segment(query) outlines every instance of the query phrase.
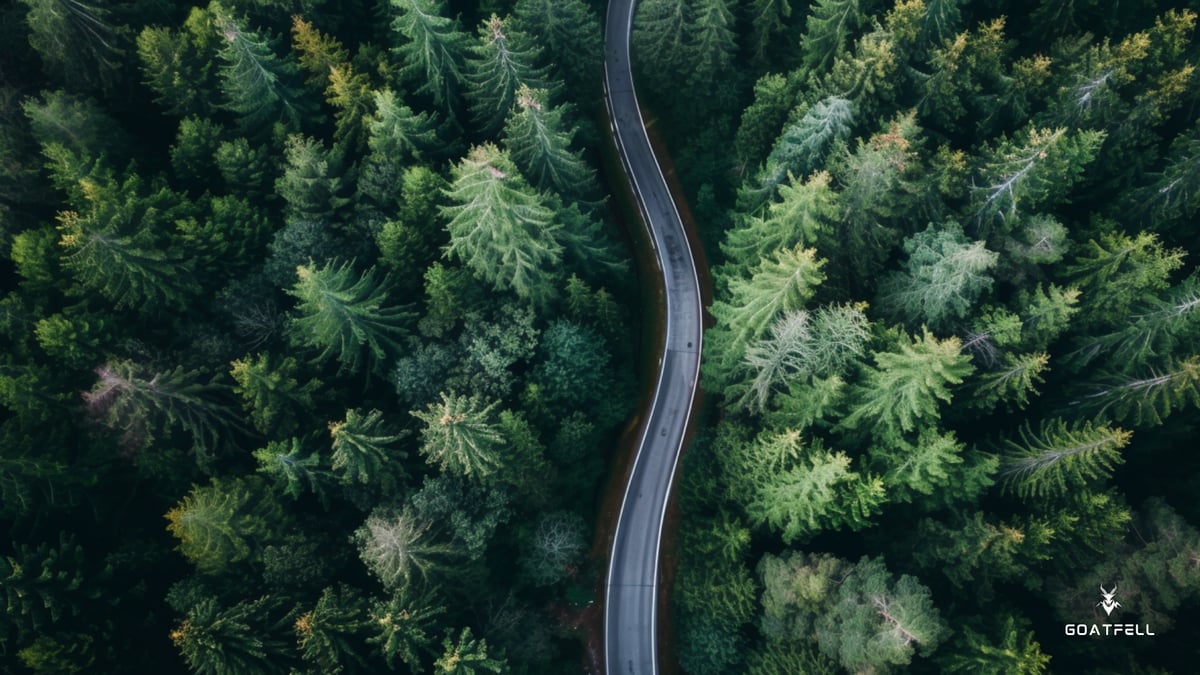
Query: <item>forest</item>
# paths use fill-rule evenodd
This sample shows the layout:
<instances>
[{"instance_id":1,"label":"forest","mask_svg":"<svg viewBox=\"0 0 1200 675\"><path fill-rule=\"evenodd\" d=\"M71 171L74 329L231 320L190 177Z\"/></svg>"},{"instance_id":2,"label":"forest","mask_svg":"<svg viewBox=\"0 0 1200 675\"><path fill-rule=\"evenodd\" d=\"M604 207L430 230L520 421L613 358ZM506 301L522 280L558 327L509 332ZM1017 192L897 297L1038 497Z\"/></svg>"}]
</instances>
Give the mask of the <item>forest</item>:
<instances>
[{"instance_id":1,"label":"forest","mask_svg":"<svg viewBox=\"0 0 1200 675\"><path fill-rule=\"evenodd\" d=\"M606 458L636 399L637 286L627 244L600 181L596 112L602 100L600 8L579 0L327 2L323 0L22 0L0 4L0 479L0 671L7 673L578 673L584 661L578 620L602 573L589 553Z\"/></svg>"},{"instance_id":2,"label":"forest","mask_svg":"<svg viewBox=\"0 0 1200 675\"><path fill-rule=\"evenodd\" d=\"M705 422L680 465L678 551L672 606L675 653L690 675L940 672L1013 674L1195 672L1200 624L1200 462L1195 454L1200 393L1200 282L1195 269L1200 243L1200 92L1196 2L1029 0L747 0L641 0L634 28L634 60L654 128L665 138L712 267L713 299L704 347ZM1063 626L1106 623L1148 626L1154 636L1072 637Z\"/></svg>"}]
</instances>

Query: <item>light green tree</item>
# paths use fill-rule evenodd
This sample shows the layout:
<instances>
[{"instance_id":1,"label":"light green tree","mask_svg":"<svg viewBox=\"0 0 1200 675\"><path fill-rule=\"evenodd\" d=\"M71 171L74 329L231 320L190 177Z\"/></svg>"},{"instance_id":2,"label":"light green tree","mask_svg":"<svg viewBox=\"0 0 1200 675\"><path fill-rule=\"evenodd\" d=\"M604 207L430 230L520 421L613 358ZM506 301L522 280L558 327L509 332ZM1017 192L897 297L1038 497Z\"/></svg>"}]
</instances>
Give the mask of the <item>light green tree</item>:
<instances>
[{"instance_id":1,"label":"light green tree","mask_svg":"<svg viewBox=\"0 0 1200 675\"><path fill-rule=\"evenodd\" d=\"M879 441L884 443L903 438L905 434L938 419L940 402L949 402L952 398L949 387L959 384L975 370L967 357L961 353L961 342L956 338L940 340L927 331L918 339L904 334L897 337L894 351L874 352L875 366L867 371L863 384L856 389L851 411L838 425L838 429L849 432L868 431Z\"/></svg>"},{"instance_id":2,"label":"light green tree","mask_svg":"<svg viewBox=\"0 0 1200 675\"><path fill-rule=\"evenodd\" d=\"M930 591L912 576L902 575L897 579L888 571L881 559L865 557L859 561L837 590L837 597L830 610L816 621L816 635L821 652L838 660L843 667L853 672L909 665L914 654L929 655L951 632L932 603Z\"/></svg>"},{"instance_id":3,"label":"light green tree","mask_svg":"<svg viewBox=\"0 0 1200 675\"><path fill-rule=\"evenodd\" d=\"M279 505L268 496L259 479L251 477L230 479L213 478L207 486L193 485L191 490L165 517L168 522L167 528L179 541L178 550L201 571L209 574L220 573L250 557L256 549L277 539L281 511Z\"/></svg>"},{"instance_id":4,"label":"light green tree","mask_svg":"<svg viewBox=\"0 0 1200 675\"><path fill-rule=\"evenodd\" d=\"M1107 478L1115 466L1122 462L1121 449L1127 445L1132 436L1131 432L1089 422L1070 424L1061 419L1052 419L1043 423L1035 434L1028 425L1019 430L1019 440L1006 440L1001 472L1009 488L1024 497L1038 497L1050 495L1061 495L1071 489Z\"/></svg>"},{"instance_id":5,"label":"light green tree","mask_svg":"<svg viewBox=\"0 0 1200 675\"><path fill-rule=\"evenodd\" d=\"M386 296L387 280L376 281L373 267L357 276L350 263L337 264L332 261L320 268L310 264L297 267L297 284L287 292L298 300L297 315L290 322L291 339L299 345L320 350L317 359L322 361L332 356L348 371L358 371L365 361L372 371L399 350L397 339L405 330L404 325L410 315L401 307L389 304Z\"/></svg>"},{"instance_id":6,"label":"light green tree","mask_svg":"<svg viewBox=\"0 0 1200 675\"><path fill-rule=\"evenodd\" d=\"M336 674L346 672L354 672L366 665L362 653L367 632L371 626L365 600L355 589L341 585L325 588L314 606L296 618L294 625L299 650L305 663L323 673Z\"/></svg>"},{"instance_id":7,"label":"light green tree","mask_svg":"<svg viewBox=\"0 0 1200 675\"><path fill-rule=\"evenodd\" d=\"M435 661L433 672L439 675L475 675L483 673L503 673L509 669L502 652L498 655L489 655L489 648L486 640L474 637L470 628L464 628L456 639L452 631L448 631L443 640L443 654Z\"/></svg>"},{"instance_id":8,"label":"light green tree","mask_svg":"<svg viewBox=\"0 0 1200 675\"><path fill-rule=\"evenodd\" d=\"M372 573L387 589L394 591L412 584L428 584L436 577L446 572L455 554L454 548L440 539L434 529L434 524L409 507L399 510L380 506L372 511L363 525L354 532L352 539L358 545L360 559Z\"/></svg>"},{"instance_id":9,"label":"light green tree","mask_svg":"<svg viewBox=\"0 0 1200 675\"><path fill-rule=\"evenodd\" d=\"M313 404L312 396L319 384L314 380L301 385L296 377L300 365L291 357L278 358L268 351L255 357L236 360L231 363L231 374L236 383L232 391L242 396L256 430L266 435L287 436L297 430L300 416L310 410Z\"/></svg>"},{"instance_id":10,"label":"light green tree","mask_svg":"<svg viewBox=\"0 0 1200 675\"><path fill-rule=\"evenodd\" d=\"M544 305L557 291L556 274L562 251L555 214L546 204L545 198L532 190L518 173L507 153L490 144L476 146L453 170L453 182L445 193L452 204L443 209L451 239L445 254L458 258L480 278L490 283L498 290L512 290L519 296Z\"/></svg>"},{"instance_id":11,"label":"light green tree","mask_svg":"<svg viewBox=\"0 0 1200 675\"><path fill-rule=\"evenodd\" d=\"M440 402L432 403L424 411L411 411L412 415L423 422L421 452L429 463L453 474L483 480L501 468L501 453L506 441L496 427L493 414L499 402L485 403L477 397L442 393Z\"/></svg>"},{"instance_id":12,"label":"light green tree","mask_svg":"<svg viewBox=\"0 0 1200 675\"><path fill-rule=\"evenodd\" d=\"M904 249L908 256L901 271L894 273L882 282L880 304L894 316L907 320L910 326L927 325L937 330L949 330L956 320L963 320L983 293L990 289L993 281L989 273L995 267L999 257L997 253L987 250L983 241L968 242L959 225L951 221L936 227L931 224L923 231L915 234L905 241Z\"/></svg>"}]
</instances>

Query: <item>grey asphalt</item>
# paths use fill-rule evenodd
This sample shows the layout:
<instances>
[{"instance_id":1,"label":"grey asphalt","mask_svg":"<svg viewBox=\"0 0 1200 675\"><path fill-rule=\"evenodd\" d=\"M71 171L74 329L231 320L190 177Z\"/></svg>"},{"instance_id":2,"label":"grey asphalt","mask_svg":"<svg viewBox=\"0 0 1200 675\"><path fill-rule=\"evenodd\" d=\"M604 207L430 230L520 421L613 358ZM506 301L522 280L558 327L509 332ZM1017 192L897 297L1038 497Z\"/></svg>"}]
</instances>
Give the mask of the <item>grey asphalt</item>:
<instances>
[{"instance_id":1,"label":"grey asphalt","mask_svg":"<svg viewBox=\"0 0 1200 675\"><path fill-rule=\"evenodd\" d=\"M703 315L696 267L681 221L647 137L634 90L630 62L630 37L635 0L611 0L608 6L605 35L605 81L607 103L619 154L650 232L665 290L665 335L651 410L644 420L640 440L618 520L608 570L605 612L605 661L608 675L649 675L659 673L657 646L657 607L660 548L664 518L679 454L683 445L698 384Z\"/></svg>"}]
</instances>

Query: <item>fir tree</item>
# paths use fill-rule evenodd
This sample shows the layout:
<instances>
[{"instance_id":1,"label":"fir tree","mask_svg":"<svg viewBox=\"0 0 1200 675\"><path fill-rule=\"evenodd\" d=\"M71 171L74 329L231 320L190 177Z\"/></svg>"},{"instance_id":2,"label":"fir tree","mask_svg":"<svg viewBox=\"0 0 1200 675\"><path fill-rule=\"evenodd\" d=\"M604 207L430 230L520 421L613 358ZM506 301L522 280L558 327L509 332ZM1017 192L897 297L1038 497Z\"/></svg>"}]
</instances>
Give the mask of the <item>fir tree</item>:
<instances>
[{"instance_id":1,"label":"fir tree","mask_svg":"<svg viewBox=\"0 0 1200 675\"><path fill-rule=\"evenodd\" d=\"M455 552L451 546L439 541L432 524L409 507L399 511L381 507L373 510L363 525L353 533L353 539L358 546L361 560L387 589L394 591L412 584L428 584L435 577L447 571L446 565Z\"/></svg>"},{"instance_id":2,"label":"fir tree","mask_svg":"<svg viewBox=\"0 0 1200 675\"><path fill-rule=\"evenodd\" d=\"M289 672L290 655L292 648L285 636L288 614L279 611L278 602L268 595L254 600L241 602L223 609L215 598L203 598L188 610L186 618L170 633L170 637L192 670L199 675L224 675L234 673L261 673L266 675Z\"/></svg>"},{"instance_id":3,"label":"fir tree","mask_svg":"<svg viewBox=\"0 0 1200 675\"><path fill-rule=\"evenodd\" d=\"M1042 423L1036 434L1027 425L1019 431L1019 441L1007 439L1001 473L1005 476L1008 486L1023 497L1054 495L1061 495L1070 490L1108 477L1115 466L1123 461L1120 450L1128 444L1132 434L1119 428L1097 426L1087 422L1069 425L1063 419L1054 419Z\"/></svg>"},{"instance_id":4,"label":"fir tree","mask_svg":"<svg viewBox=\"0 0 1200 675\"><path fill-rule=\"evenodd\" d=\"M394 49L404 65L401 71L405 78L418 85L416 91L427 94L444 110L452 110L456 104L459 88L463 80L462 70L468 38L460 29L457 21L445 16L446 8L442 0L390 0L392 6L398 13L391 27L401 38L399 46Z\"/></svg>"},{"instance_id":5,"label":"fir tree","mask_svg":"<svg viewBox=\"0 0 1200 675\"><path fill-rule=\"evenodd\" d=\"M223 64L219 71L227 108L239 116L242 128L250 133L261 134L269 130L272 123L281 122L288 128L298 129L308 110L294 81L299 75L293 62L278 59L272 51L268 39L244 27L244 23L214 1L210 6L215 29L223 39L218 52Z\"/></svg>"},{"instance_id":6,"label":"fir tree","mask_svg":"<svg viewBox=\"0 0 1200 675\"><path fill-rule=\"evenodd\" d=\"M446 612L445 608L436 602L430 592L418 592L413 585L404 585L386 600L375 603L371 610L371 619L378 632L367 640L379 646L389 667L395 668L398 660L414 671L420 670L423 662L421 655L430 652L433 644L436 623Z\"/></svg>"},{"instance_id":7,"label":"fir tree","mask_svg":"<svg viewBox=\"0 0 1200 675\"><path fill-rule=\"evenodd\" d=\"M298 300L298 316L291 321L292 338L301 345L319 349L318 361L335 356L344 369L358 371L365 360L371 371L399 349L398 336L402 334L408 314L403 308L386 304L386 281L376 281L373 267L357 277L349 262L338 265L331 262L320 268L310 265L297 267L298 282L288 293Z\"/></svg>"},{"instance_id":8,"label":"fir tree","mask_svg":"<svg viewBox=\"0 0 1200 675\"><path fill-rule=\"evenodd\" d=\"M509 21L493 14L479 26L478 42L471 48L467 63L467 78L474 117L480 131L489 135L499 130L516 103L519 89L541 89L547 87L545 70L536 66L540 59L538 50L522 32L511 29Z\"/></svg>"},{"instance_id":9,"label":"fir tree","mask_svg":"<svg viewBox=\"0 0 1200 675\"><path fill-rule=\"evenodd\" d=\"M210 574L220 573L250 557L256 549L277 538L277 528L281 514L280 507L266 495L258 478L219 479L214 477L208 486L192 486L191 491L165 517L169 523L167 528L179 541L178 550L202 572Z\"/></svg>"},{"instance_id":10,"label":"fir tree","mask_svg":"<svg viewBox=\"0 0 1200 675\"><path fill-rule=\"evenodd\" d=\"M431 403L425 411L411 411L412 415L424 423L421 451L428 462L454 474L483 480L501 468L501 451L506 442L495 426L493 412L498 404L494 402L485 405L478 397L442 393L440 403Z\"/></svg>"},{"instance_id":11,"label":"fir tree","mask_svg":"<svg viewBox=\"0 0 1200 675\"><path fill-rule=\"evenodd\" d=\"M550 106L546 90L535 90L523 85L516 93L515 105L504 126L503 142L513 161L536 187L566 195L579 197L595 191L595 173L583 161L581 151L570 148L576 128L567 125L564 119L567 109L561 106Z\"/></svg>"},{"instance_id":12,"label":"fir tree","mask_svg":"<svg viewBox=\"0 0 1200 675\"><path fill-rule=\"evenodd\" d=\"M382 411L374 410L364 413L357 410L347 410L343 421L329 423L329 430L332 441L332 469L343 484L373 484L378 486L382 494L386 495L391 493L404 473L399 461L408 455L405 451L396 449L395 445L405 434L387 433Z\"/></svg>"}]
</instances>

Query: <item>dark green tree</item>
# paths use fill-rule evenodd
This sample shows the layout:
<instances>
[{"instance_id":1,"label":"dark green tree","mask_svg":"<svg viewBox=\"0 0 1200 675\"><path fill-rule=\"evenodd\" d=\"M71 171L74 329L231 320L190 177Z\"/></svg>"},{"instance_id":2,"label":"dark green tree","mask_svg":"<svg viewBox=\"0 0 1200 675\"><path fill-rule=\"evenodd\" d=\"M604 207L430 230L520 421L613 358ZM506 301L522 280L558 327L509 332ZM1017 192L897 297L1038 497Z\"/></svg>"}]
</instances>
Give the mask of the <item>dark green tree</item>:
<instances>
[{"instance_id":1,"label":"dark green tree","mask_svg":"<svg viewBox=\"0 0 1200 675\"><path fill-rule=\"evenodd\" d=\"M595 172L583 161L581 151L570 149L575 128L568 125L564 119L567 109L561 106L550 106L546 91L522 86L516 94L513 108L504 126L503 142L513 161L536 187L569 196L580 197L595 192Z\"/></svg>"},{"instance_id":2,"label":"dark green tree","mask_svg":"<svg viewBox=\"0 0 1200 675\"><path fill-rule=\"evenodd\" d=\"M390 494L405 474L399 461L407 456L406 452L396 448L397 442L403 438L403 434L389 433L386 429L383 413L377 409L364 413L357 410L347 410L343 421L329 423L329 430L332 441L332 469L343 484L372 484L377 486L384 495Z\"/></svg>"},{"instance_id":3,"label":"dark green tree","mask_svg":"<svg viewBox=\"0 0 1200 675\"><path fill-rule=\"evenodd\" d=\"M1023 496L1061 495L1071 489L1107 478L1115 466L1123 461L1120 450L1128 444L1132 434L1121 429L1085 422L1081 424L1069 424L1061 419L1054 419L1043 423L1036 434L1027 426L1019 431L1020 440L1007 440L1001 471L1011 488Z\"/></svg>"},{"instance_id":4,"label":"dark green tree","mask_svg":"<svg viewBox=\"0 0 1200 675\"><path fill-rule=\"evenodd\" d=\"M400 72L408 80L416 85L416 91L430 96L436 104L449 111L455 107L463 79L463 65L469 37L461 31L458 22L447 17L445 3L440 0L390 0L392 7L397 13L391 27L400 37L399 44L394 50L404 64Z\"/></svg>"},{"instance_id":5,"label":"dark green tree","mask_svg":"<svg viewBox=\"0 0 1200 675\"><path fill-rule=\"evenodd\" d=\"M412 415L423 422L421 451L427 462L455 475L484 480L501 468L505 439L497 429L493 414L498 402L485 403L477 397L442 393L440 402L431 403L424 411L411 411Z\"/></svg>"},{"instance_id":6,"label":"dark green tree","mask_svg":"<svg viewBox=\"0 0 1200 675\"><path fill-rule=\"evenodd\" d=\"M386 600L374 603L370 612L371 621L377 632L367 639L369 643L378 645L390 667L395 668L400 661L414 671L420 671L424 662L421 655L431 653L440 618L446 613L445 607L438 603L429 591L417 591L412 584L401 587Z\"/></svg>"},{"instance_id":7,"label":"dark green tree","mask_svg":"<svg viewBox=\"0 0 1200 675\"><path fill-rule=\"evenodd\" d=\"M464 628L456 639L453 632L449 630L443 640L443 654L435 661L433 672L439 675L475 675L483 673L502 673L508 671L508 665L502 653L490 655L486 640L474 637L470 628Z\"/></svg>"},{"instance_id":8,"label":"dark green tree","mask_svg":"<svg viewBox=\"0 0 1200 675\"><path fill-rule=\"evenodd\" d=\"M280 602L269 596L264 596L255 600L243 601L223 609L215 598L203 598L187 611L186 618L170 633L170 637L192 670L199 675L227 675L247 673L275 674L289 672L293 648L286 636L291 617L279 607Z\"/></svg>"},{"instance_id":9,"label":"dark green tree","mask_svg":"<svg viewBox=\"0 0 1200 675\"><path fill-rule=\"evenodd\" d=\"M471 48L466 64L466 77L473 115L477 125L483 133L490 135L498 131L516 104L518 93L522 88L541 89L548 87L545 69L537 66L540 59L540 51L525 34L512 28L508 19L492 14L490 18L484 20L478 30L478 40Z\"/></svg>"},{"instance_id":10,"label":"dark green tree","mask_svg":"<svg viewBox=\"0 0 1200 675\"><path fill-rule=\"evenodd\" d=\"M301 655L305 663L319 672L333 674L352 672L361 672L366 663L363 657L366 637L371 625L366 602L360 593L349 587L340 585L325 588L313 608L297 617L294 626Z\"/></svg>"},{"instance_id":11,"label":"dark green tree","mask_svg":"<svg viewBox=\"0 0 1200 675\"><path fill-rule=\"evenodd\" d=\"M279 59L273 52L268 38L245 27L245 22L216 2L209 5L215 29L222 39L218 53L223 63L219 70L226 108L239 116L242 129L253 134L260 135L270 130L272 123L283 123L288 129L297 130L310 109L298 85L299 73L294 63L286 59Z\"/></svg>"}]
</instances>

